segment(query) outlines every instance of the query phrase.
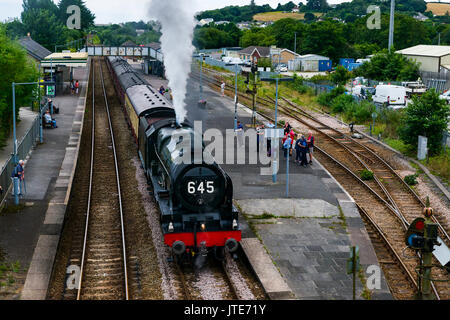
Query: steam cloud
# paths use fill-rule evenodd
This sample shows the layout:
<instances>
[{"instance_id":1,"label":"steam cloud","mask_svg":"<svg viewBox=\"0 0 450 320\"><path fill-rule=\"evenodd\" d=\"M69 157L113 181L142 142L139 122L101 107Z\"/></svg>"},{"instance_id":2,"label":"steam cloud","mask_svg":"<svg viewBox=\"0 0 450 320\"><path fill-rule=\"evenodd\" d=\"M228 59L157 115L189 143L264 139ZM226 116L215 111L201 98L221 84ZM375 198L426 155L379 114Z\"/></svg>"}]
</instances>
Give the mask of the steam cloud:
<instances>
[{"instance_id":1,"label":"steam cloud","mask_svg":"<svg viewBox=\"0 0 450 320\"><path fill-rule=\"evenodd\" d=\"M177 117L177 122L182 124L187 114L185 99L188 75L190 71L194 47L192 44L194 28L196 23L195 18L196 1L176 0L151 0L149 11L150 16L155 18L160 21L162 28L161 46L164 57L164 63L166 70L166 75L169 81L169 86L172 90L173 101Z\"/></svg>"}]
</instances>

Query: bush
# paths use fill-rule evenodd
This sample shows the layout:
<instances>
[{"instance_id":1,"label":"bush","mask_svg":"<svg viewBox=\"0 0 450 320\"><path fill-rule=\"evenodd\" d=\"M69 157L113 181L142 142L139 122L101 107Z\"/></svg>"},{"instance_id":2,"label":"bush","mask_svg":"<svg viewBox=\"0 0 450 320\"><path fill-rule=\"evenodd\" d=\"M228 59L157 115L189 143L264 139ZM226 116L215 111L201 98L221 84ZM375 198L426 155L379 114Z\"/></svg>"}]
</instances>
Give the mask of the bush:
<instances>
[{"instance_id":1,"label":"bush","mask_svg":"<svg viewBox=\"0 0 450 320\"><path fill-rule=\"evenodd\" d=\"M415 174L413 175L409 175L404 178L404 181L410 186L416 185L418 183L416 179L417 179L418 175L419 174Z\"/></svg>"},{"instance_id":2,"label":"bush","mask_svg":"<svg viewBox=\"0 0 450 320\"><path fill-rule=\"evenodd\" d=\"M374 178L374 173L372 171L365 169L362 172L361 170L360 176L362 180L366 181L373 180Z\"/></svg>"},{"instance_id":3,"label":"bush","mask_svg":"<svg viewBox=\"0 0 450 320\"><path fill-rule=\"evenodd\" d=\"M347 95L343 94L333 99L331 103L331 108L332 112L336 113L340 113L345 111L346 109L347 111L348 106L354 103L354 99L351 95Z\"/></svg>"},{"instance_id":4,"label":"bush","mask_svg":"<svg viewBox=\"0 0 450 320\"><path fill-rule=\"evenodd\" d=\"M330 107L332 103L333 99L345 93L345 88L341 86L339 86L335 88L328 93L324 93L319 95L317 100L319 104Z\"/></svg>"},{"instance_id":5,"label":"bush","mask_svg":"<svg viewBox=\"0 0 450 320\"><path fill-rule=\"evenodd\" d=\"M405 115L399 133L402 140L406 143L417 147L418 143L418 136L420 135L428 137L428 147L432 156L440 153L444 129L447 130L448 123L448 119L450 116L450 108L445 101L439 98L439 95L433 88L425 93L420 97L413 97L413 102L409 104L405 111Z\"/></svg>"}]
</instances>

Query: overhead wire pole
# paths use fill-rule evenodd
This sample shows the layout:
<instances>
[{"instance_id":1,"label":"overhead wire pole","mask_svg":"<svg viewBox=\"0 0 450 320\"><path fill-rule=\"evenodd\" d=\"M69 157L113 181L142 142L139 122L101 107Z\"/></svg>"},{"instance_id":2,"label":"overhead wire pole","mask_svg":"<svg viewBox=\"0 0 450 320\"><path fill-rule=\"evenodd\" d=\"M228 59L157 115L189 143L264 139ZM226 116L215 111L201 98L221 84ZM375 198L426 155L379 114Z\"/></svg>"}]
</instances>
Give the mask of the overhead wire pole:
<instances>
[{"instance_id":1,"label":"overhead wire pole","mask_svg":"<svg viewBox=\"0 0 450 320\"><path fill-rule=\"evenodd\" d=\"M394 43L394 23L395 5L395 0L391 0L390 16L389 35L388 50L390 51Z\"/></svg>"}]
</instances>

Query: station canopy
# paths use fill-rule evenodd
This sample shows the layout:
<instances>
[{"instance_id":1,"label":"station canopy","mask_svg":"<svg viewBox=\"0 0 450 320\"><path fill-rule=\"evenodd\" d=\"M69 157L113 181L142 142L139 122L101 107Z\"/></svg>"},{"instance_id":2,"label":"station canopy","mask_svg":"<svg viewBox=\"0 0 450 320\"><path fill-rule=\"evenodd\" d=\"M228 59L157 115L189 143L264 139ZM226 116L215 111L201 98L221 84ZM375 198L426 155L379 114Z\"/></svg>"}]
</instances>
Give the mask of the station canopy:
<instances>
[{"instance_id":1,"label":"station canopy","mask_svg":"<svg viewBox=\"0 0 450 320\"><path fill-rule=\"evenodd\" d=\"M43 60L41 62L41 67L46 67L50 68L51 66L56 67L56 66L77 67L86 67L88 59L88 53L84 52L77 52L73 53L54 53L48 56Z\"/></svg>"}]
</instances>

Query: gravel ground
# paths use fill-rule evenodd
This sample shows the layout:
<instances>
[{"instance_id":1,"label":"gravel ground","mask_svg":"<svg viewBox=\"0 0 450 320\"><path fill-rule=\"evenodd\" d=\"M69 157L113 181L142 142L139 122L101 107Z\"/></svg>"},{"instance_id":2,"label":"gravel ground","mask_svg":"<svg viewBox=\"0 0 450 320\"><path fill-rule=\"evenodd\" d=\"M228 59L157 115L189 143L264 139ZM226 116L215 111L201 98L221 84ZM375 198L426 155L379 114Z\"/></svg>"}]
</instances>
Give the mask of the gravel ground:
<instances>
[{"instance_id":1,"label":"gravel ground","mask_svg":"<svg viewBox=\"0 0 450 320\"><path fill-rule=\"evenodd\" d=\"M418 184L414 188L415 191L424 202L427 196L430 198L431 206L441 215L441 219L445 221L448 229L450 225L450 202L427 176L422 173L417 179ZM392 166L403 179L405 176L415 174L417 170L411 166L409 162L397 154L377 143L367 141L367 145ZM324 123L334 128L342 131L349 134L349 127L338 122L335 118L318 113L319 112L307 111L312 115L316 117ZM363 126L354 126L363 132L367 129ZM363 139L364 142L369 139ZM296 122L291 120L291 123ZM303 129L301 125L299 127Z\"/></svg>"},{"instance_id":2,"label":"gravel ground","mask_svg":"<svg viewBox=\"0 0 450 320\"><path fill-rule=\"evenodd\" d=\"M222 300L226 298L225 296L228 291L228 285L220 278L215 275L209 267L205 267L198 271L196 275L196 280L193 284L193 287L200 293L202 300Z\"/></svg>"},{"instance_id":3,"label":"gravel ground","mask_svg":"<svg viewBox=\"0 0 450 320\"><path fill-rule=\"evenodd\" d=\"M227 268L227 272L234 287L235 288L240 300L256 300L256 298L252 291L249 287L246 281L242 275L235 261L231 258L229 254L225 254L225 268Z\"/></svg>"},{"instance_id":4,"label":"gravel ground","mask_svg":"<svg viewBox=\"0 0 450 320\"><path fill-rule=\"evenodd\" d=\"M152 239L156 253L157 261L161 279L161 287L164 300L176 300L179 294L177 289L178 285L176 279L173 268L172 269L167 260L171 255L170 251L164 244L162 240L163 236L161 231L158 210L154 201L147 190L148 186L146 178L142 169L141 165L136 156L133 160L133 165L136 169L136 179L138 183L137 189L142 197L142 201L146 214L146 220L149 227L151 229Z\"/></svg>"}]
</instances>

